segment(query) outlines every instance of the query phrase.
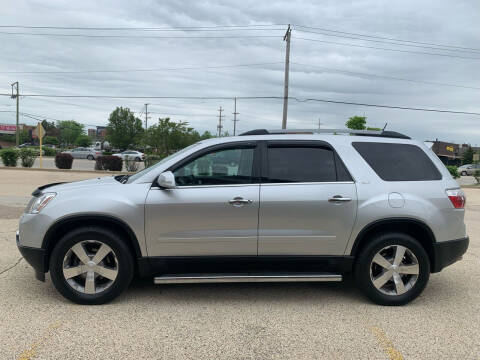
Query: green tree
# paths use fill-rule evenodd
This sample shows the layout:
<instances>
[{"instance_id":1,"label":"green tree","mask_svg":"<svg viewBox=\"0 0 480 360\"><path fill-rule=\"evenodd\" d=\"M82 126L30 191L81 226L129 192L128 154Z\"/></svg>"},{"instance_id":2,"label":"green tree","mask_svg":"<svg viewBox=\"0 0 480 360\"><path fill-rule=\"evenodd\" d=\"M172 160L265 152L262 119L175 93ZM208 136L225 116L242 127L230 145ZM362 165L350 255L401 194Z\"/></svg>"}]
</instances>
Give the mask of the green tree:
<instances>
[{"instance_id":1,"label":"green tree","mask_svg":"<svg viewBox=\"0 0 480 360\"><path fill-rule=\"evenodd\" d=\"M59 145L59 142L57 137L51 136L45 136L43 139L43 144L58 145Z\"/></svg>"},{"instance_id":2,"label":"green tree","mask_svg":"<svg viewBox=\"0 0 480 360\"><path fill-rule=\"evenodd\" d=\"M55 124L55 122L50 122L45 119L41 123L45 131L45 135L48 136L58 137L59 135L59 130Z\"/></svg>"},{"instance_id":3,"label":"green tree","mask_svg":"<svg viewBox=\"0 0 480 360\"><path fill-rule=\"evenodd\" d=\"M92 142L91 138L88 135L84 134L80 134L75 141L75 145L81 147L88 147L90 146Z\"/></svg>"},{"instance_id":4,"label":"green tree","mask_svg":"<svg viewBox=\"0 0 480 360\"><path fill-rule=\"evenodd\" d=\"M362 130L366 129L366 117L358 116L352 116L354 117L350 117L346 124L345 124L347 128L357 130Z\"/></svg>"},{"instance_id":5,"label":"green tree","mask_svg":"<svg viewBox=\"0 0 480 360\"><path fill-rule=\"evenodd\" d=\"M84 130L84 125L77 122L73 120L67 120L63 121L58 121L57 126L59 130L60 138L60 142L66 146L73 145L78 137L83 134Z\"/></svg>"},{"instance_id":6,"label":"green tree","mask_svg":"<svg viewBox=\"0 0 480 360\"><path fill-rule=\"evenodd\" d=\"M188 126L188 122L179 122L177 123L170 120L170 118L160 118L157 124L150 127L145 133L143 140L144 145L151 148L156 153L162 156L166 156L174 152L192 144L202 139L202 136L209 136L209 133L201 135L192 128Z\"/></svg>"},{"instance_id":7,"label":"green tree","mask_svg":"<svg viewBox=\"0 0 480 360\"><path fill-rule=\"evenodd\" d=\"M133 112L131 112L129 108L118 107L110 114L107 127L107 139L114 148L126 149L135 145L138 144L144 131L141 120L134 116Z\"/></svg>"},{"instance_id":8,"label":"green tree","mask_svg":"<svg viewBox=\"0 0 480 360\"><path fill-rule=\"evenodd\" d=\"M473 163L473 158L474 152L471 146L468 146L467 150L463 153L462 158L462 164L469 164Z\"/></svg>"}]
</instances>

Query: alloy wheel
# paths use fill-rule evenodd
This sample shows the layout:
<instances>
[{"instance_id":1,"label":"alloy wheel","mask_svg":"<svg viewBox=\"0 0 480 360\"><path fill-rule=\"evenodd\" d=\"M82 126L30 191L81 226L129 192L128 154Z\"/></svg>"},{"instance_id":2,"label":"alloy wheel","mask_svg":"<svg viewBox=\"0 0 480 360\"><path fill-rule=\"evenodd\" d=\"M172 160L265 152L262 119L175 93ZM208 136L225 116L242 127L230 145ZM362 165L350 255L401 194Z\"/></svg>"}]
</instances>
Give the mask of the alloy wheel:
<instances>
[{"instance_id":1,"label":"alloy wheel","mask_svg":"<svg viewBox=\"0 0 480 360\"><path fill-rule=\"evenodd\" d=\"M401 295L411 290L417 281L420 272L419 265L417 258L413 252L405 246L397 245L391 245L383 248L375 254L370 265L370 278L375 288L383 294L392 296Z\"/></svg>"},{"instance_id":2,"label":"alloy wheel","mask_svg":"<svg viewBox=\"0 0 480 360\"><path fill-rule=\"evenodd\" d=\"M63 274L66 281L72 288L81 293L88 294L97 294L103 292L113 284L118 274L118 261L115 253L108 245L96 240L86 240L77 243L68 250L63 261Z\"/></svg>"}]
</instances>

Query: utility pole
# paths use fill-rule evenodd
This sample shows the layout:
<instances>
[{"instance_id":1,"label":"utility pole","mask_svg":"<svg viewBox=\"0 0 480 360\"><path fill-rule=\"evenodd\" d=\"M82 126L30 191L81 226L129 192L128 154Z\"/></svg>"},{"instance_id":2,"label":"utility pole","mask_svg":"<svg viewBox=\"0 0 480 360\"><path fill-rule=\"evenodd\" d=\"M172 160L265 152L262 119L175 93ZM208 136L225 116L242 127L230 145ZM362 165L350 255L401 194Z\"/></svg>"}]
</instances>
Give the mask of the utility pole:
<instances>
[{"instance_id":1,"label":"utility pole","mask_svg":"<svg viewBox=\"0 0 480 360\"><path fill-rule=\"evenodd\" d=\"M222 123L222 117L223 119L224 115L222 115L223 110L224 111L220 105L219 112L219 114L218 119L219 117L219 122L217 126L218 133L218 137L221 137L222 133L223 126Z\"/></svg>"},{"instance_id":2,"label":"utility pole","mask_svg":"<svg viewBox=\"0 0 480 360\"><path fill-rule=\"evenodd\" d=\"M148 128L148 105L150 104L146 103L145 106L145 130L149 129Z\"/></svg>"},{"instance_id":3,"label":"utility pole","mask_svg":"<svg viewBox=\"0 0 480 360\"><path fill-rule=\"evenodd\" d=\"M320 131L321 125L321 121L319 117L318 122L318 128Z\"/></svg>"},{"instance_id":4,"label":"utility pole","mask_svg":"<svg viewBox=\"0 0 480 360\"><path fill-rule=\"evenodd\" d=\"M16 98L16 145L18 148L19 144L19 85L18 81L11 84L12 89L12 93L11 98ZM16 94L14 94L14 87L16 90Z\"/></svg>"},{"instance_id":5,"label":"utility pole","mask_svg":"<svg viewBox=\"0 0 480 360\"><path fill-rule=\"evenodd\" d=\"M284 41L286 41L286 49L285 68L284 91L283 115L282 124L282 129L286 129L287 125L288 98L288 91L289 73L290 51L291 29L290 25L289 23L286 33L284 37Z\"/></svg>"},{"instance_id":6,"label":"utility pole","mask_svg":"<svg viewBox=\"0 0 480 360\"><path fill-rule=\"evenodd\" d=\"M234 117L233 121L234 125L233 132L233 136L237 135L236 134L236 122L238 121L237 119L237 115L239 114L236 109L237 98L235 96L234 101L234 111L233 113Z\"/></svg>"}]
</instances>

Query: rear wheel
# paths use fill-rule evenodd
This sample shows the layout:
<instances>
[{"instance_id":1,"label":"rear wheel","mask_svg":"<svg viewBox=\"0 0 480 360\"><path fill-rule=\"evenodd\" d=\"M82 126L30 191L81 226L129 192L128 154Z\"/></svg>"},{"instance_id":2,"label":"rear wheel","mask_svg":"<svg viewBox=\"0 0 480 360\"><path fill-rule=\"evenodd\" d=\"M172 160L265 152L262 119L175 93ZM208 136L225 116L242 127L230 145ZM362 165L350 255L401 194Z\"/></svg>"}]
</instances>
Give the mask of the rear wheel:
<instances>
[{"instance_id":1,"label":"rear wheel","mask_svg":"<svg viewBox=\"0 0 480 360\"><path fill-rule=\"evenodd\" d=\"M136 162L140 162L141 160L141 158L137 157L135 159Z\"/></svg>"},{"instance_id":2,"label":"rear wheel","mask_svg":"<svg viewBox=\"0 0 480 360\"><path fill-rule=\"evenodd\" d=\"M359 254L355 267L355 275L356 281L362 291L374 302L381 305L403 305L415 299L423 290L428 282L430 273L430 264L428 256L423 247L412 237L406 234L398 233L388 233L375 236Z\"/></svg>"},{"instance_id":3,"label":"rear wheel","mask_svg":"<svg viewBox=\"0 0 480 360\"><path fill-rule=\"evenodd\" d=\"M463 176L467 176L467 172L466 171L462 171L461 174Z\"/></svg>"},{"instance_id":4,"label":"rear wheel","mask_svg":"<svg viewBox=\"0 0 480 360\"><path fill-rule=\"evenodd\" d=\"M102 304L110 301L122 293L129 285L132 279L134 270L133 260L128 247L118 235L106 229L100 228L86 228L77 229L65 235L54 248L50 258L50 272L53 283L59 292L65 297L74 302L81 304Z\"/></svg>"},{"instance_id":5,"label":"rear wheel","mask_svg":"<svg viewBox=\"0 0 480 360\"><path fill-rule=\"evenodd\" d=\"M89 160L93 160L94 159L93 155L88 155L87 158Z\"/></svg>"}]
</instances>

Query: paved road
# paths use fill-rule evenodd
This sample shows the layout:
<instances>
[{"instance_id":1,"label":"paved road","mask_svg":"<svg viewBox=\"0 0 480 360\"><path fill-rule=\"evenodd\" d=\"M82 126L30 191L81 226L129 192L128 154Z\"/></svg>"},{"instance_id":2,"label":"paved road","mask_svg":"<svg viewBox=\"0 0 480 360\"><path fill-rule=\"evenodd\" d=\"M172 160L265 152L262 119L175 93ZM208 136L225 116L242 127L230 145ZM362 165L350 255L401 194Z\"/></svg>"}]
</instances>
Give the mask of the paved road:
<instances>
[{"instance_id":1,"label":"paved road","mask_svg":"<svg viewBox=\"0 0 480 360\"><path fill-rule=\"evenodd\" d=\"M74 159L72 166L72 170L94 170L95 162L96 161L84 159ZM47 158L43 158L43 162L42 166L46 169L57 169L54 162L54 158L50 157L45 157ZM39 158L37 158L34 164L34 168L40 168ZM138 166L138 170L142 170L144 167L144 163L139 161ZM0 159L0 165L3 166L3 165ZM21 166L19 159L18 166ZM125 166L124 167L123 171L126 171Z\"/></svg>"},{"instance_id":2,"label":"paved road","mask_svg":"<svg viewBox=\"0 0 480 360\"><path fill-rule=\"evenodd\" d=\"M480 189L465 189L468 197L466 219L472 245L462 261L433 276L424 293L411 304L403 307L381 307L369 303L349 281L336 284L239 284L154 286L150 279L136 282L126 293L111 304L92 307L73 305L56 292L48 276L46 283L35 281L32 270L20 256L16 248L14 238L19 215L32 190L42 183L84 179L92 174L83 174L39 172L27 179L18 171L0 170L0 359L267 359L479 359L480 353Z\"/></svg>"}]
</instances>

